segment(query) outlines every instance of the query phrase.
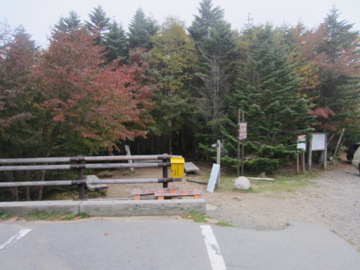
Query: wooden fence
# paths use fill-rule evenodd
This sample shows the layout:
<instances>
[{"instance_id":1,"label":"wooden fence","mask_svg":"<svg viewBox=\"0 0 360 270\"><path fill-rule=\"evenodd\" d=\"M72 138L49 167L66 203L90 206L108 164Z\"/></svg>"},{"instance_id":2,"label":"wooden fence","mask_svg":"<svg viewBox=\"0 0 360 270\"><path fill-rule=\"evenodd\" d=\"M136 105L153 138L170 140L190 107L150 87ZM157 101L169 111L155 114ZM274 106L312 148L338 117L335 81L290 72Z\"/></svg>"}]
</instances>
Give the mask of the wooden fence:
<instances>
[{"instance_id":1,"label":"wooden fence","mask_svg":"<svg viewBox=\"0 0 360 270\"><path fill-rule=\"evenodd\" d=\"M36 170L40 171L55 170L76 170L78 174L78 180L64 180L56 181L52 180L42 181L14 182L0 182L0 188L5 187L47 186L78 185L79 197L80 201L85 199L85 184L123 184L146 183L163 183L163 188L167 188L169 182L180 181L181 179L169 177L167 168L171 166L170 159L171 157L180 157L166 154L161 155L105 156L96 156L86 157L82 156L70 157L33 158L0 159L0 171L32 171ZM156 167L162 167L163 178L128 179L84 180L84 169L139 168L153 168ZM132 160L145 161L147 162L133 163L125 163L122 161L129 161ZM57 163L71 163L69 164L55 164ZM89 163L91 162L102 162L100 163Z\"/></svg>"}]
</instances>

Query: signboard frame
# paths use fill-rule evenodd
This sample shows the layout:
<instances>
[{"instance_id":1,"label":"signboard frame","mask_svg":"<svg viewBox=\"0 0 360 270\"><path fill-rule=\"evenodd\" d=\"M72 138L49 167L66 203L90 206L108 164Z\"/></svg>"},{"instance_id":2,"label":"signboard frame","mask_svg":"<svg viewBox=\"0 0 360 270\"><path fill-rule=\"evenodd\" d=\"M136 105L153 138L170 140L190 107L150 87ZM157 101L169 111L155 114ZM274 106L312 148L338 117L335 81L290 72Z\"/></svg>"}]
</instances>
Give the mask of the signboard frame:
<instances>
[{"instance_id":1,"label":"signboard frame","mask_svg":"<svg viewBox=\"0 0 360 270\"><path fill-rule=\"evenodd\" d=\"M239 127L239 135L238 139L241 140L243 140L247 138L247 122L240 122L238 123Z\"/></svg>"},{"instance_id":2,"label":"signboard frame","mask_svg":"<svg viewBox=\"0 0 360 270\"><path fill-rule=\"evenodd\" d=\"M313 133L312 136L312 151L322 151L326 150L326 133Z\"/></svg>"},{"instance_id":3,"label":"signboard frame","mask_svg":"<svg viewBox=\"0 0 360 270\"><path fill-rule=\"evenodd\" d=\"M306 140L306 135L301 135L297 136L297 149L304 150L305 152L307 147Z\"/></svg>"},{"instance_id":4,"label":"signboard frame","mask_svg":"<svg viewBox=\"0 0 360 270\"><path fill-rule=\"evenodd\" d=\"M312 152L315 151L322 151L322 160L324 168L325 169L327 169L327 133L311 133L312 137L309 141L309 150L308 157L309 171L311 171L312 165Z\"/></svg>"},{"instance_id":5,"label":"signboard frame","mask_svg":"<svg viewBox=\"0 0 360 270\"><path fill-rule=\"evenodd\" d=\"M217 181L220 171L220 165L214 163L212 167L212 169L208 184L207 189L207 191L213 193L215 188L215 185Z\"/></svg>"}]
</instances>

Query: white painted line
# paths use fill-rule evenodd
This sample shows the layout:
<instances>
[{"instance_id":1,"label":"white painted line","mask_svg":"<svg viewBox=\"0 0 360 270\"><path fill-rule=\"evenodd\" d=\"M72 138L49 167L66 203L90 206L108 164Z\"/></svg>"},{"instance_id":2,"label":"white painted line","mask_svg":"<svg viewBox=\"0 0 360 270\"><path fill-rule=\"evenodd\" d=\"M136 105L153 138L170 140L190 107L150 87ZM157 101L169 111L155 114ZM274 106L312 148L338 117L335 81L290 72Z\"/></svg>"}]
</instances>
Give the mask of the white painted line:
<instances>
[{"instance_id":1,"label":"white painted line","mask_svg":"<svg viewBox=\"0 0 360 270\"><path fill-rule=\"evenodd\" d=\"M202 225L200 226L203 236L204 236L204 240L207 250L211 265L212 269L213 270L226 270L226 266L223 258L220 252L220 249L214 234L212 230L210 225Z\"/></svg>"},{"instance_id":2,"label":"white painted line","mask_svg":"<svg viewBox=\"0 0 360 270\"><path fill-rule=\"evenodd\" d=\"M30 232L33 229L23 229L18 232L18 233L11 237L8 241L1 245L0 246L0 250L3 249L9 245L10 245L16 242Z\"/></svg>"}]
</instances>

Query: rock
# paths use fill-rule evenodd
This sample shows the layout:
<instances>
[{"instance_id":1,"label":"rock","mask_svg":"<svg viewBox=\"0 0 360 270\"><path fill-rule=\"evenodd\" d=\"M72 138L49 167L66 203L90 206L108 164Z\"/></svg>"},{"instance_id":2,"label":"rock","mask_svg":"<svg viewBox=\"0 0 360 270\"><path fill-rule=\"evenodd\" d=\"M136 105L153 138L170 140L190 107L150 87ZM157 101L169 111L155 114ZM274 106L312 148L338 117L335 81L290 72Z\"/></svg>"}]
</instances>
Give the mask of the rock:
<instances>
[{"instance_id":1,"label":"rock","mask_svg":"<svg viewBox=\"0 0 360 270\"><path fill-rule=\"evenodd\" d=\"M247 190L251 187L251 185L249 179L246 177L242 176L240 177L235 180L234 181L234 188L238 189Z\"/></svg>"}]
</instances>

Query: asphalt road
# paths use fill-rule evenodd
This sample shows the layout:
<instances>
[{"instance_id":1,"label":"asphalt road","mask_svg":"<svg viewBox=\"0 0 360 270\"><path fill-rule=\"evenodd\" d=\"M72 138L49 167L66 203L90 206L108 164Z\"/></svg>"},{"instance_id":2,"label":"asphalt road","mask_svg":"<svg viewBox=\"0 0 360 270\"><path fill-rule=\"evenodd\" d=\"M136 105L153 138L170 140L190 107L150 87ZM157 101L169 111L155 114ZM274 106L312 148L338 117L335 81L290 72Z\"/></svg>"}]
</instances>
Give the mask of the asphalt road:
<instances>
[{"instance_id":1,"label":"asphalt road","mask_svg":"<svg viewBox=\"0 0 360 270\"><path fill-rule=\"evenodd\" d=\"M74 221L50 222L0 221L0 269L47 269L88 269L146 269L202 269L206 270L233 269L239 270L246 269L274 269L278 270L313 269L321 270L338 269L356 270L360 269L360 253L356 251L354 247L338 236L328 228L316 225L302 224L293 224L284 230L276 231L255 231L196 223L175 217L131 217L127 218L96 218Z\"/></svg>"}]
</instances>

